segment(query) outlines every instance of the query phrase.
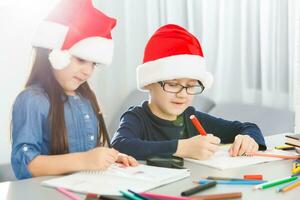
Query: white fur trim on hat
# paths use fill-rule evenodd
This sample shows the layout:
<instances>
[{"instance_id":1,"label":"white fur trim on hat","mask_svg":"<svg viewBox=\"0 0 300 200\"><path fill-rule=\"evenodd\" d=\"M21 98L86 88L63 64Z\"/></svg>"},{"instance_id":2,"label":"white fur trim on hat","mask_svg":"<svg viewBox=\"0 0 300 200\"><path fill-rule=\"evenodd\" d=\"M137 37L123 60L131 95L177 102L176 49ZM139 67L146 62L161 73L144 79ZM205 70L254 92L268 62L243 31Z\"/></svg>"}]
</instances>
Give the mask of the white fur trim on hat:
<instances>
[{"instance_id":1,"label":"white fur trim on hat","mask_svg":"<svg viewBox=\"0 0 300 200\"><path fill-rule=\"evenodd\" d=\"M69 27L56 23L48 21L42 21L37 30L36 34L32 42L32 46L36 47L40 47L50 49L57 49L53 52L53 56L49 55L49 59L53 67L57 69L61 69L66 66L61 66L67 63L69 57L66 53L66 50L64 50L62 55L58 55L58 53L62 47L64 43ZM112 61L114 44L112 39L108 39L103 37L89 37L79 41L75 44L68 50L70 55L75 56L88 61L94 62L98 64L105 65L109 65ZM64 58L63 53L66 57Z\"/></svg>"},{"instance_id":2,"label":"white fur trim on hat","mask_svg":"<svg viewBox=\"0 0 300 200\"><path fill-rule=\"evenodd\" d=\"M53 49L49 55L49 60L53 68L60 70L64 68L70 64L70 58L71 56L67 49L63 51L61 50L54 49L54 51Z\"/></svg>"},{"instance_id":3,"label":"white fur trim on hat","mask_svg":"<svg viewBox=\"0 0 300 200\"><path fill-rule=\"evenodd\" d=\"M101 64L108 65L112 62L113 53L113 49L114 45L113 46L113 41L114 40L101 37L91 37L81 40L71 47L69 51L71 55L78 57L82 59Z\"/></svg>"},{"instance_id":4,"label":"white fur trim on hat","mask_svg":"<svg viewBox=\"0 0 300 200\"><path fill-rule=\"evenodd\" d=\"M61 48L63 44L69 28L68 27L61 24L48 21L42 21L38 27L32 42L32 46L36 47L40 47L50 49L59 49Z\"/></svg>"},{"instance_id":5,"label":"white fur trim on hat","mask_svg":"<svg viewBox=\"0 0 300 200\"><path fill-rule=\"evenodd\" d=\"M190 55L186 54L184 55L178 55L166 57L152 61L147 62L138 66L136 71L137 75L137 86L140 91L145 91L144 86L161 81L168 80L184 78L189 78L199 80L204 86L207 89L211 87L213 81L213 77L211 73L206 70L206 64L204 58L200 56L194 55Z\"/></svg>"}]
</instances>

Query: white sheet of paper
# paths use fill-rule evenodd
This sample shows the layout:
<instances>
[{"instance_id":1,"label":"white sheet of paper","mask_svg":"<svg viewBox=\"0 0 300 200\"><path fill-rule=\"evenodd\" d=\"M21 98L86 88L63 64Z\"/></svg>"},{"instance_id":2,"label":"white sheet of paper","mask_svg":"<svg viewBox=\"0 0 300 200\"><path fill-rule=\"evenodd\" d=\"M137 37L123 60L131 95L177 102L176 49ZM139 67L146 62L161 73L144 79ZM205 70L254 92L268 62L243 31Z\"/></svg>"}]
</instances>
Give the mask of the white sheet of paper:
<instances>
[{"instance_id":1,"label":"white sheet of paper","mask_svg":"<svg viewBox=\"0 0 300 200\"><path fill-rule=\"evenodd\" d=\"M206 160L197 160L193 159L185 158L185 160L199 164L219 169L223 170L232 168L236 168L246 166L262 163L267 162L282 160L282 158L263 157L255 156L252 157L248 156L242 156L232 157L228 154L228 150L226 148L222 148L214 154L210 159ZM268 153L283 155L298 155L294 152L291 152L279 150L269 150L263 152Z\"/></svg>"}]
</instances>

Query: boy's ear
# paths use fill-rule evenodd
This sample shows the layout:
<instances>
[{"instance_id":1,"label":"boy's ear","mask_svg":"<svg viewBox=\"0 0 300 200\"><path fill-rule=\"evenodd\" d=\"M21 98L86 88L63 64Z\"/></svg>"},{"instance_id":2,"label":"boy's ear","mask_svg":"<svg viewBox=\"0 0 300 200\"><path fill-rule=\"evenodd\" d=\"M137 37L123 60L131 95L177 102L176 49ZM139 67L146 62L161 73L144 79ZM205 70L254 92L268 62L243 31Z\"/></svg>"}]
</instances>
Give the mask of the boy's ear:
<instances>
[{"instance_id":1,"label":"boy's ear","mask_svg":"<svg viewBox=\"0 0 300 200\"><path fill-rule=\"evenodd\" d=\"M143 87L145 88L145 89L150 91L152 88L154 84L155 83L150 83L152 84L149 84Z\"/></svg>"}]
</instances>

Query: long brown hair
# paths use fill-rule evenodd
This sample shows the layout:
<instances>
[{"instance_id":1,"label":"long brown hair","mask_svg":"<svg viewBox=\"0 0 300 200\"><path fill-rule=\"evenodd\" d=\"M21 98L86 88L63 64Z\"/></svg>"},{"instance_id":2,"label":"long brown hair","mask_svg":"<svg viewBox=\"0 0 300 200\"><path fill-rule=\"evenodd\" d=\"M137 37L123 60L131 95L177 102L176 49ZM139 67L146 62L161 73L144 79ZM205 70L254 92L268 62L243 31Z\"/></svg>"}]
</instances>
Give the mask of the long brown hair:
<instances>
[{"instance_id":1,"label":"long brown hair","mask_svg":"<svg viewBox=\"0 0 300 200\"><path fill-rule=\"evenodd\" d=\"M49 110L48 119L51 135L51 140L50 153L53 155L64 154L69 152L68 144L68 140L66 127L64 115L64 102L68 99L63 89L57 81L54 76L51 65L48 58L50 51L49 49L37 48L35 50L35 59L32 66L31 72L27 81L25 87L35 84L39 84L44 90L47 94L50 102L50 106ZM78 87L76 91L78 93L82 96L89 100L97 116L99 123L99 131L97 139L97 146L103 146L107 143L109 147L109 140L106 128L102 114L95 95L93 91L90 88L87 82L85 82Z\"/></svg>"}]
</instances>

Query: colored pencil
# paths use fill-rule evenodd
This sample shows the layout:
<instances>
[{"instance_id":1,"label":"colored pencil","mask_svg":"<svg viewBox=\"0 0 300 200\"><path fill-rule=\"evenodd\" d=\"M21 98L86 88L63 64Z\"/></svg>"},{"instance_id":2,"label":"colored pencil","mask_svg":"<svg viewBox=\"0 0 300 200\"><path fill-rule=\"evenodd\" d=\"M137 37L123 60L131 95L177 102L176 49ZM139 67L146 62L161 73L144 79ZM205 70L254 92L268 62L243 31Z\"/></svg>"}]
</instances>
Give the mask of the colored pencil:
<instances>
[{"instance_id":1,"label":"colored pencil","mask_svg":"<svg viewBox=\"0 0 300 200\"><path fill-rule=\"evenodd\" d=\"M296 176L289 176L289 177L278 179L276 179L272 181L270 181L266 183L261 184L254 186L254 189L265 189L275 186L289 182L293 181L299 178Z\"/></svg>"},{"instance_id":2,"label":"colored pencil","mask_svg":"<svg viewBox=\"0 0 300 200\"><path fill-rule=\"evenodd\" d=\"M73 200L80 200L82 199L71 192L64 188L60 187L59 187L55 189L57 189L57 191L58 191L69 198Z\"/></svg>"},{"instance_id":3,"label":"colored pencil","mask_svg":"<svg viewBox=\"0 0 300 200\"><path fill-rule=\"evenodd\" d=\"M277 192L286 192L295 188L299 186L300 186L300 180L296 180L278 189Z\"/></svg>"},{"instance_id":4,"label":"colored pencil","mask_svg":"<svg viewBox=\"0 0 300 200\"><path fill-rule=\"evenodd\" d=\"M195 200L199 199L197 198L201 198L203 200L216 200L233 199L240 198L242 197L242 193L241 192L237 192L235 193L224 193L218 194L206 195L192 196L191 198Z\"/></svg>"},{"instance_id":5,"label":"colored pencil","mask_svg":"<svg viewBox=\"0 0 300 200\"><path fill-rule=\"evenodd\" d=\"M212 187L216 186L217 182L216 181L212 181L210 182L202 185L202 184L187 190L182 192L181 195L184 196L190 196L201 191L208 189Z\"/></svg>"},{"instance_id":6,"label":"colored pencil","mask_svg":"<svg viewBox=\"0 0 300 200\"><path fill-rule=\"evenodd\" d=\"M266 182L268 181L260 180L216 180L217 184L234 185L254 185L261 184ZM211 182L211 180L201 180L196 183L201 184L205 184L209 182Z\"/></svg>"},{"instance_id":7,"label":"colored pencil","mask_svg":"<svg viewBox=\"0 0 300 200\"><path fill-rule=\"evenodd\" d=\"M221 177L213 176L209 176L204 179L213 180L222 180L237 181L242 181L245 180L241 178L237 178L225 177Z\"/></svg>"}]
</instances>

